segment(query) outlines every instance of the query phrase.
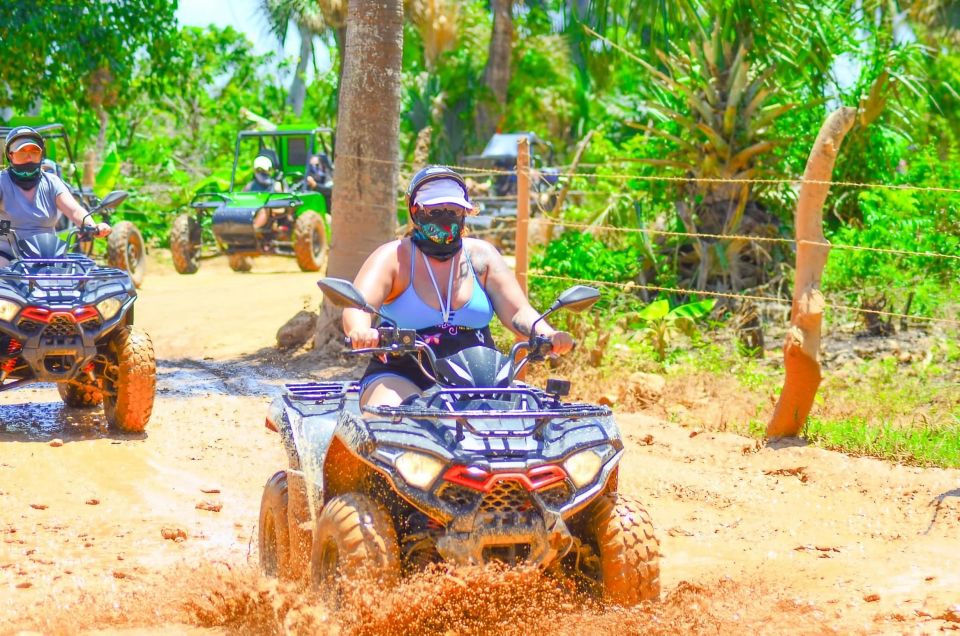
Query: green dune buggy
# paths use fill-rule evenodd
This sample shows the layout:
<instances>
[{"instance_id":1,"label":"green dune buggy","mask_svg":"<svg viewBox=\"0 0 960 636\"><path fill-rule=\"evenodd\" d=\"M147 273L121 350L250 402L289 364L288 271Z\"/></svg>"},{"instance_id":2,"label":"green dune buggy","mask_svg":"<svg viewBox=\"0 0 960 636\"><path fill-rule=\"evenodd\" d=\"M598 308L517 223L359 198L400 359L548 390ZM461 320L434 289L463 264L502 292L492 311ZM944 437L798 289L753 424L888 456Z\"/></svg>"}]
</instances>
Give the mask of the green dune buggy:
<instances>
[{"instance_id":1,"label":"green dune buggy","mask_svg":"<svg viewBox=\"0 0 960 636\"><path fill-rule=\"evenodd\" d=\"M201 258L227 254L232 270L243 272L252 269L252 257L267 254L295 257L301 271L319 271L326 263L329 220L333 173L329 140L330 129L281 128L269 131L241 131L237 138L229 189L224 192L198 192L189 204L192 211L179 214L173 222L170 235L170 247L175 268L181 274L197 273Z\"/></svg>"}]
</instances>

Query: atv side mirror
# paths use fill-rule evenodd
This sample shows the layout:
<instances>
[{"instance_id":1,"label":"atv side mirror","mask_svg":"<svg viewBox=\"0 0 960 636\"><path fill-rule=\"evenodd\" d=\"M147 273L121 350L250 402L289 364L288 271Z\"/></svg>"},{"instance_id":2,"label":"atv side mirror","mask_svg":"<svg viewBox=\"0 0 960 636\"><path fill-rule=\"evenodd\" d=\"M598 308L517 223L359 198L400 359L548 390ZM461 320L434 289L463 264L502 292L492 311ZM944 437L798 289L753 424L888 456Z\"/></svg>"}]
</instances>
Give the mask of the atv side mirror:
<instances>
[{"instance_id":1,"label":"atv side mirror","mask_svg":"<svg viewBox=\"0 0 960 636\"><path fill-rule=\"evenodd\" d=\"M101 209L109 209L116 208L121 203L128 198L129 194L130 193L120 190L110 192L103 198L98 206Z\"/></svg>"},{"instance_id":2,"label":"atv side mirror","mask_svg":"<svg viewBox=\"0 0 960 636\"><path fill-rule=\"evenodd\" d=\"M372 313L377 313L367 303L361 292L349 281L342 279L330 277L326 277L317 282L325 297L337 307L358 309Z\"/></svg>"},{"instance_id":3,"label":"atv side mirror","mask_svg":"<svg viewBox=\"0 0 960 636\"><path fill-rule=\"evenodd\" d=\"M582 311L592 306L600 297L600 292L596 289L588 286L580 285L575 285L562 292L557 299L551 309L552 310L563 308L571 311L578 312Z\"/></svg>"}]
</instances>

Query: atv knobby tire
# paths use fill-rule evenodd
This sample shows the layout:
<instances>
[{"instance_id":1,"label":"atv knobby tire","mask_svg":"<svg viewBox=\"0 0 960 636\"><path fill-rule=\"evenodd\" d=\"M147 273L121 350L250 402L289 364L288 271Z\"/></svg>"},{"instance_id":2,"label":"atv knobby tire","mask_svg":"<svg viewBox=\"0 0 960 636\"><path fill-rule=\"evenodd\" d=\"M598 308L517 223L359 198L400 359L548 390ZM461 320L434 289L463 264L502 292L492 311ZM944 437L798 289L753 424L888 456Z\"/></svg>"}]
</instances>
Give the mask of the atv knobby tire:
<instances>
[{"instance_id":1,"label":"atv knobby tire","mask_svg":"<svg viewBox=\"0 0 960 636\"><path fill-rule=\"evenodd\" d=\"M156 377L156 366L152 342L146 333L132 327L123 327L112 336L108 346L109 371L105 375L104 411L109 424L126 432L143 432L151 414L155 395Z\"/></svg>"},{"instance_id":2,"label":"atv knobby tire","mask_svg":"<svg viewBox=\"0 0 960 636\"><path fill-rule=\"evenodd\" d=\"M322 215L312 211L306 211L296 219L293 232L293 247L298 265L302 271L319 272L326 262L327 252L327 240L325 223Z\"/></svg>"},{"instance_id":3,"label":"atv knobby tire","mask_svg":"<svg viewBox=\"0 0 960 636\"><path fill-rule=\"evenodd\" d=\"M199 258L201 238L201 228L194 215L187 213L176 216L173 222L170 233L170 246L173 263L177 272L181 274L192 274L197 272L199 267Z\"/></svg>"},{"instance_id":4,"label":"atv knobby tire","mask_svg":"<svg viewBox=\"0 0 960 636\"><path fill-rule=\"evenodd\" d=\"M616 493L605 495L596 500L587 511L585 532L600 561L599 584L604 601L621 606L632 606L642 601L659 599L660 590L659 545L650 516L637 501Z\"/></svg>"},{"instance_id":5,"label":"atv knobby tire","mask_svg":"<svg viewBox=\"0 0 960 636\"><path fill-rule=\"evenodd\" d=\"M287 580L296 577L291 567L290 548L290 536L288 528L288 499L287 476L285 471L279 471L270 478L265 486L261 502L258 532L258 542L261 568L265 574Z\"/></svg>"},{"instance_id":6,"label":"atv knobby tire","mask_svg":"<svg viewBox=\"0 0 960 636\"><path fill-rule=\"evenodd\" d=\"M250 257L239 254L231 254L228 258L228 262L231 269L236 272L247 272L251 271L253 263Z\"/></svg>"},{"instance_id":7,"label":"atv knobby tire","mask_svg":"<svg viewBox=\"0 0 960 636\"><path fill-rule=\"evenodd\" d=\"M57 387L59 394L66 406L74 408L86 408L98 406L103 402L103 396L99 379L92 382L86 377L80 376L68 383L58 383Z\"/></svg>"},{"instance_id":8,"label":"atv knobby tire","mask_svg":"<svg viewBox=\"0 0 960 636\"><path fill-rule=\"evenodd\" d=\"M393 584L400 576L400 561L398 540L392 520L387 509L364 494L350 493L333 498L327 502L319 516L313 536L311 555L311 581L315 587L321 587L326 595L336 602L340 597L340 585L343 581L376 580L385 585Z\"/></svg>"},{"instance_id":9,"label":"atv knobby tire","mask_svg":"<svg viewBox=\"0 0 960 636\"><path fill-rule=\"evenodd\" d=\"M111 233L107 236L107 260L109 265L129 272L133 283L136 287L140 287L145 276L146 266L145 251L143 237L134 224L128 221L122 221L113 226Z\"/></svg>"}]
</instances>

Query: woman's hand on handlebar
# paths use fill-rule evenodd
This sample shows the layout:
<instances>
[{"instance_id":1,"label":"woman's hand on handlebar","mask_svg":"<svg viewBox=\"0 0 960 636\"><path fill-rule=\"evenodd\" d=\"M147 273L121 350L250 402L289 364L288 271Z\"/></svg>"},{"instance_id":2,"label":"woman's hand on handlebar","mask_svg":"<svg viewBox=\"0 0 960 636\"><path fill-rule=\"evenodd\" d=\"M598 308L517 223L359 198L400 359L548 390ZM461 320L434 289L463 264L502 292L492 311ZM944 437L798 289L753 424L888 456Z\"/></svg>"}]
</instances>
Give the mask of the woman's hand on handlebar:
<instances>
[{"instance_id":1,"label":"woman's hand on handlebar","mask_svg":"<svg viewBox=\"0 0 960 636\"><path fill-rule=\"evenodd\" d=\"M354 349L377 348L379 344L379 334L377 330L371 327L355 329L346 335L350 341L351 347Z\"/></svg>"}]
</instances>

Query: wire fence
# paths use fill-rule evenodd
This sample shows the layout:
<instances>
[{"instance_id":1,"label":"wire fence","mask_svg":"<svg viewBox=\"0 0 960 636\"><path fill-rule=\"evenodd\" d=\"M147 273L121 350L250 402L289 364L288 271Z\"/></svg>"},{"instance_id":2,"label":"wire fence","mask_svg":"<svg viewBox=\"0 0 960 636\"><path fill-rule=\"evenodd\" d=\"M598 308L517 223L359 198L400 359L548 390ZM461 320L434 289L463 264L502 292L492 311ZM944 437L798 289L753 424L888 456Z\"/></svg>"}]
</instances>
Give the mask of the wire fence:
<instances>
[{"instance_id":1,"label":"wire fence","mask_svg":"<svg viewBox=\"0 0 960 636\"><path fill-rule=\"evenodd\" d=\"M792 306L792 299L772 296L763 296L741 293L723 292L653 285L631 282L621 283L547 274L537 270L533 270L527 273L528 278L537 278L547 280L565 281L581 284L620 288L626 291L643 290L682 295L729 299L742 301L747 300L759 302L769 302ZM900 319L944 324L954 326L960 326L960 320L901 313L832 303L826 303L825 308Z\"/></svg>"}]
</instances>

